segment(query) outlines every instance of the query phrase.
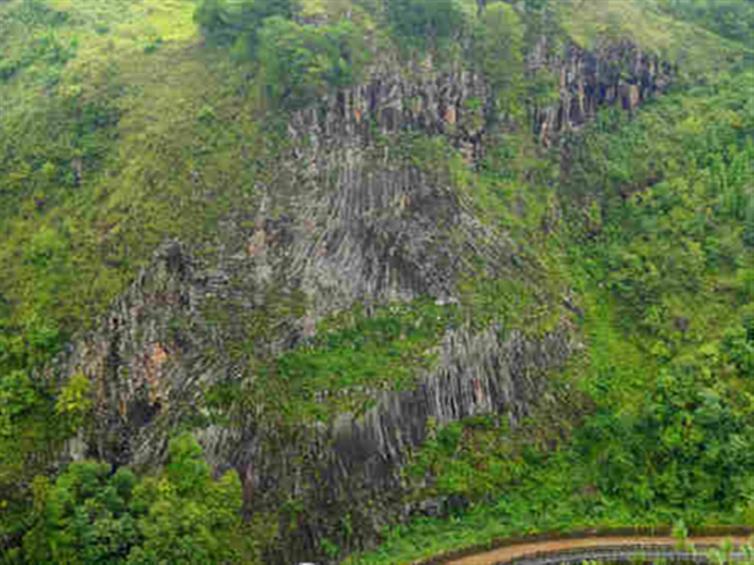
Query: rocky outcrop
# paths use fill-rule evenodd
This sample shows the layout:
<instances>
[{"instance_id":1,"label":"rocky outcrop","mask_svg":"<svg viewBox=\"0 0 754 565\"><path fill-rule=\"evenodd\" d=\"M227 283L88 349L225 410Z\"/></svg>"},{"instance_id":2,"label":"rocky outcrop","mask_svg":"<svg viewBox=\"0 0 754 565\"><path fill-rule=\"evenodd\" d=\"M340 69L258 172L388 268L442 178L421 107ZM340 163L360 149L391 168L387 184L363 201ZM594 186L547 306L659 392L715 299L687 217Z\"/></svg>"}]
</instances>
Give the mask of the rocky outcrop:
<instances>
[{"instance_id":1,"label":"rocky outcrop","mask_svg":"<svg viewBox=\"0 0 754 565\"><path fill-rule=\"evenodd\" d=\"M553 54L548 51L548 39L543 37L527 59L531 73L545 68L555 75L559 91L558 103L539 108L532 108L534 130L543 144L547 145L561 132L573 130L594 118L601 107L616 106L628 111L633 111L643 102L666 89L675 73L673 66L663 61L656 55L644 52L634 44L623 42L606 44L591 52L572 44L566 47L565 51Z\"/></svg>"},{"instance_id":2,"label":"rocky outcrop","mask_svg":"<svg viewBox=\"0 0 754 565\"><path fill-rule=\"evenodd\" d=\"M385 525L403 519L417 509L404 502L413 485L407 484L400 470L426 438L430 421L441 425L474 415L504 413L513 425L525 416L546 387L546 373L564 365L573 347L571 331L565 326L536 340L515 331L506 336L493 328L481 332L468 329L448 330L437 347L439 356L434 368L417 377L416 385L404 390L371 390L374 407L361 415L343 413L330 422L282 422L274 417L274 401L262 414L246 413L228 425L194 424L194 430L204 445L207 457L218 470L235 468L242 479L247 510L279 513L281 538L268 557L271 562L290 562L303 557L322 556L319 541L326 536L345 550L368 546ZM70 446L72 457L94 456L118 464L150 465L162 460L170 430L191 421L202 422L202 394L208 385L255 378L242 370L243 364L227 352L225 343L233 329L215 327L207 315L206 304L238 292L228 281L234 274L202 268L178 242L168 242L157 251L153 262L113 306L99 329L85 337L66 361L65 374L84 373L92 379L96 401L94 427ZM287 327L292 334L303 332L295 322Z\"/></svg>"},{"instance_id":3,"label":"rocky outcrop","mask_svg":"<svg viewBox=\"0 0 754 565\"><path fill-rule=\"evenodd\" d=\"M513 425L530 413L530 406L546 387L546 373L563 365L573 349L572 339L565 327L539 340L531 340L516 332L504 340L493 330L477 334L461 331L447 333L443 341L441 360L437 368L427 374L410 390L379 393L375 407L359 418L343 413L329 425L315 426L286 435L278 428L267 429L261 435L263 441L241 440L232 460L242 477L251 507L262 509L282 508L288 500L300 502L294 516L286 515L281 521L284 543L279 544L269 557L274 562L293 562L304 556L325 559L318 542L325 537L347 551L369 545L385 526L403 519L420 508L404 502L411 486L400 472L411 455L426 439L431 422L441 426L470 416L498 413L505 414Z\"/></svg>"},{"instance_id":4,"label":"rocky outcrop","mask_svg":"<svg viewBox=\"0 0 754 565\"><path fill-rule=\"evenodd\" d=\"M381 527L407 516L413 509L404 502L409 488L400 471L412 452L426 439L429 422L448 423L476 414L503 413L515 424L546 388L546 373L562 366L573 349L573 337L566 324L535 339L514 331L503 336L496 327L449 329L434 347L440 359L402 390L366 387L374 406L363 415L344 413L327 422L282 422L265 416L274 411L274 399L267 399L265 410L248 407L233 422L208 422L202 406L203 393L213 384L244 383L259 377L249 366L251 357L273 358L313 336L322 317L360 304L373 305L429 297L443 304L459 301L459 280L470 274L527 281L536 268L507 234L480 221L445 171L420 168L402 151L400 139L405 131L442 135L472 163L484 152L485 114L491 94L482 78L469 71L433 72L430 67L408 75L378 70L366 84L334 93L317 106L292 115L288 128L291 144L276 166L269 185L257 185L258 205L254 210L238 210L225 221L223 245L214 257L198 260L181 243L168 242L157 251L153 262L113 305L96 330L81 339L62 363L61 375L83 373L91 379L97 402L94 427L70 448L73 456L93 455L120 464L153 464L162 460L169 432L180 424L195 429L211 462L219 469L234 468L241 474L248 511L269 510L279 514L282 541L270 557L272 563L322 555L317 541L326 536L347 550L373 543ZM544 58L539 62L560 71L560 103L533 111L535 126L543 141L590 118L598 106L619 102L630 109L662 87L666 69L628 45L593 55L571 47L562 59Z\"/></svg>"},{"instance_id":5,"label":"rocky outcrop","mask_svg":"<svg viewBox=\"0 0 754 565\"><path fill-rule=\"evenodd\" d=\"M289 125L289 133L292 139L311 142L310 148L316 151L332 147L356 146L361 147L372 144L385 136L408 131L417 131L429 135L445 135L457 147L470 157L479 157L484 129L484 113L492 93L483 77L477 73L462 68L440 73L432 69L432 64L429 60L397 73L393 70L376 70L365 84L341 90L325 99L322 104L295 113Z\"/></svg>"},{"instance_id":6,"label":"rocky outcrop","mask_svg":"<svg viewBox=\"0 0 754 565\"><path fill-rule=\"evenodd\" d=\"M80 340L72 354L66 358L62 375L81 373L90 378L96 401L93 427L85 440L85 451L81 452L78 441L74 446L76 456L92 456L120 464L157 460L165 445L164 433L173 418L178 418L183 411L181 407L196 391L202 376L202 351L211 338L208 334L209 329L198 317L198 305L203 297L203 281L195 274L195 266L183 246L176 242L168 242L158 249L150 267L142 271L126 293L113 304L97 330L89 333ZM160 429L154 423L162 418Z\"/></svg>"},{"instance_id":7,"label":"rocky outcrop","mask_svg":"<svg viewBox=\"0 0 754 565\"><path fill-rule=\"evenodd\" d=\"M302 291L311 299L312 316L348 306L361 298L375 304L391 300L408 300L425 295L447 300L454 294L457 275L469 267L468 263L480 255L501 269L515 247L504 234L495 234L477 220L445 176L419 171L398 157L377 155L370 149L324 151L326 161L290 181L306 187L306 198L296 197L286 202L289 244L285 251L278 235L270 238L269 219L261 220L249 240L250 261L267 264L267 281L299 279ZM281 194L295 187L284 188L279 185L276 190L283 189L269 201L280 207Z\"/></svg>"},{"instance_id":8,"label":"rocky outcrop","mask_svg":"<svg viewBox=\"0 0 754 565\"><path fill-rule=\"evenodd\" d=\"M483 150L483 139L493 103L491 98L494 94L482 75L463 68L439 73L432 70L432 62L428 60L400 73L383 69L374 72L366 83L334 93L318 105L295 113L288 128L291 139L308 142L315 152L337 143L337 147L369 145L381 136L408 131L418 131L430 135L444 135L471 160L479 158ZM527 70L531 75L544 71L554 76L557 102L539 107L535 101L528 101L533 129L543 143L547 144L561 132L575 129L594 118L599 108L616 105L629 112L668 87L677 72L673 65L629 42L609 42L589 51L569 42L562 50L550 46L554 39L542 36L527 57Z\"/></svg>"}]
</instances>

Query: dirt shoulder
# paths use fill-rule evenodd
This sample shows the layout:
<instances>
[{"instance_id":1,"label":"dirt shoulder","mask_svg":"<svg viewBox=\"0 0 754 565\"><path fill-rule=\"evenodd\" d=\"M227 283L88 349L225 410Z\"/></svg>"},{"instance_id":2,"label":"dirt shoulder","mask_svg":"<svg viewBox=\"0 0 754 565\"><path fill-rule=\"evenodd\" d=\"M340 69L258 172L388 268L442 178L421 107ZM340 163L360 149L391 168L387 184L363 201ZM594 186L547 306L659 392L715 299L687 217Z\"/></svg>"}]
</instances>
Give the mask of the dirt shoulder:
<instances>
[{"instance_id":1,"label":"dirt shoulder","mask_svg":"<svg viewBox=\"0 0 754 565\"><path fill-rule=\"evenodd\" d=\"M633 546L646 546L673 547L678 541L668 536L598 536L591 537L520 543L455 559L443 561L446 565L495 565L528 555L602 547ZM750 539L746 536L698 536L688 538L689 542L697 546L708 546L717 545L726 540L730 540L737 545L744 544Z\"/></svg>"}]
</instances>

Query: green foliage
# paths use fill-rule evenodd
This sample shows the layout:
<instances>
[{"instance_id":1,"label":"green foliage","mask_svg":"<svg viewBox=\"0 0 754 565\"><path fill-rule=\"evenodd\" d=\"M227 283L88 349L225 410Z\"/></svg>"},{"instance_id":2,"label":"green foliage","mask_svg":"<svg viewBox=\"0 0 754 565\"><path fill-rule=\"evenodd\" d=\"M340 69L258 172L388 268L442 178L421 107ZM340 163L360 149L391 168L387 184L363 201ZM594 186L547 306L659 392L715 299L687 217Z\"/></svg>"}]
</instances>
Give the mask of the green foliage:
<instances>
[{"instance_id":1,"label":"green foliage","mask_svg":"<svg viewBox=\"0 0 754 565\"><path fill-rule=\"evenodd\" d=\"M725 358L729 360L742 375L754 375L754 316L750 313L744 316L740 325L733 325L726 329L721 345L721 351Z\"/></svg>"},{"instance_id":2,"label":"green foliage","mask_svg":"<svg viewBox=\"0 0 754 565\"><path fill-rule=\"evenodd\" d=\"M430 485L419 496L461 496L470 503L470 509L449 519L419 519L390 531L381 549L352 559L356 563L397 563L509 535L599 526L750 523L754 474L754 383L752 379L753 301L746 273L751 271L749 246L744 231L743 201L750 200L752 108L745 98L753 77L742 74L684 94L670 95L644 109L634 121L609 113L566 147L569 160L559 189L568 221L564 238L571 277L583 312L581 324L588 351L566 371L565 382L587 396L589 413L576 420L564 440L531 441L533 422L511 432L474 421L453 424L437 432L415 456L408 476Z\"/></svg>"},{"instance_id":3,"label":"green foliage","mask_svg":"<svg viewBox=\"0 0 754 565\"><path fill-rule=\"evenodd\" d=\"M251 60L258 64L261 84L273 105L279 104L288 109L297 108L311 103L331 88L351 85L356 81L369 58L369 52L364 40L365 30L354 18L338 17L330 23L319 25L302 24L291 19L298 8L297 4L289 0L247 0L239 2L224 0L205 0L198 6L195 17L205 35L211 40L221 44L232 45L232 51L239 60Z\"/></svg>"},{"instance_id":4,"label":"green foliage","mask_svg":"<svg viewBox=\"0 0 754 565\"><path fill-rule=\"evenodd\" d=\"M599 477L594 478L601 491L619 494L637 508L680 507L697 521L712 509L731 512L735 501L744 496L739 478L752 474L751 447L745 438L751 437L750 396L740 394L750 386L739 380L748 371L746 330L735 323L735 308L750 308L751 297L742 289L728 286L731 275L747 267L742 260L747 254L741 228L739 199L747 192L749 174L741 163L751 161L751 111L740 95L742 85L751 83L751 76L739 76L713 90L665 100L642 113L638 120L603 132L601 123L583 144L591 148L575 171L577 184L586 181L580 171L604 172L600 179L586 180L588 190L600 191L606 224L590 251L603 265L590 265L596 279L608 285L623 320L620 326L655 361L642 385L633 392L632 411L626 398L600 413L581 430L588 436L577 440L594 456L602 448ZM631 484L624 482L627 476L644 478ZM610 147L598 147L600 139Z\"/></svg>"},{"instance_id":5,"label":"green foliage","mask_svg":"<svg viewBox=\"0 0 754 565\"><path fill-rule=\"evenodd\" d=\"M527 473L528 469L520 452L508 433L508 426L496 418L487 417L469 420L463 423L454 423L442 428L425 443L407 470L408 476L419 480L429 477L434 478L430 493L435 495L456 496L460 495L469 500L481 500L493 492L500 492L521 479L521 473ZM425 491L422 496L430 494Z\"/></svg>"},{"instance_id":6,"label":"green foliage","mask_svg":"<svg viewBox=\"0 0 754 565\"><path fill-rule=\"evenodd\" d=\"M581 524L708 520L754 520L754 490L750 455L754 321L754 200L751 183L753 125L750 75L715 81L745 49L695 25L744 43L751 32L751 2L703 0L599 1L599 9L582 2L490 2L480 13L472 0L205 0L198 5L177 0L0 0L0 481L0 537L18 540L30 523L28 492L36 495L36 523L26 542L29 557L40 562L239 561L238 482L232 475L213 482L195 444L185 437L172 444L169 467L157 476L141 478L94 463L72 465L52 485L43 477L68 437L88 422L92 401L87 378L78 374L59 391L41 369L127 285L163 237L179 237L212 256L220 219L228 210L251 208L251 187L272 183L280 147L256 120L264 106L254 85L285 110L315 103L324 92L359 82L370 59L397 60L394 41L412 55L430 49L424 64L449 56L463 69L461 54L483 71L498 92L498 112L517 115L524 95L542 105L557 97L557 78L543 70L523 79L522 41L532 44L543 33L559 42L566 36L584 47L626 37L686 70L701 73L707 84L643 109L635 119L608 113L580 139L565 143L564 175L556 203L551 165L532 144L526 126L510 132L486 131L486 156L476 171L441 139L420 139L412 148L413 163L429 171L442 170L497 237L508 233L516 244L514 259L536 260L552 284L524 284L482 272L461 282L462 303L459 308L420 303L348 314L325 323L318 337L275 359L256 359L250 368L262 389L251 392L273 418L328 419L339 410L361 411L369 402L366 387L408 386L417 372L431 365L441 333L469 317L482 328L495 322L540 330L560 319L560 303L567 273L584 312L583 333L588 350L573 387L588 397L593 411L568 445L553 455L525 447L496 423L469 422L442 430L417 458L416 469L436 493L499 501L452 523L426 522L406 530L424 550L494 535ZM270 335L269 319L279 314L303 316L302 306L266 302L249 323L249 340ZM226 404L238 397L235 387L211 391ZM481 114L486 102L474 99L468 109ZM544 286L551 296L536 296L532 289ZM390 542L399 547L406 539L395 533ZM566 221L551 219L561 206Z\"/></svg>"},{"instance_id":7,"label":"green foliage","mask_svg":"<svg viewBox=\"0 0 754 565\"><path fill-rule=\"evenodd\" d=\"M522 110L521 99L524 82L523 46L524 36L524 27L518 15L511 6L502 2L495 2L488 5L481 15L476 29L474 51L484 74L495 91L498 110L506 114L517 114Z\"/></svg>"},{"instance_id":8,"label":"green foliage","mask_svg":"<svg viewBox=\"0 0 754 565\"><path fill-rule=\"evenodd\" d=\"M692 21L718 34L745 43L749 43L754 32L754 3L750 0L660 0L659 4L662 9L675 16Z\"/></svg>"},{"instance_id":9,"label":"green foliage","mask_svg":"<svg viewBox=\"0 0 754 565\"><path fill-rule=\"evenodd\" d=\"M688 529L685 524L683 520L679 520L674 523L671 533L672 537L676 540L676 548L680 550L685 550L688 548L688 544L687 539L689 534Z\"/></svg>"},{"instance_id":10,"label":"green foliage","mask_svg":"<svg viewBox=\"0 0 754 565\"><path fill-rule=\"evenodd\" d=\"M57 72L71 59L75 57L76 45L75 41L66 46L52 33L48 33L32 43L23 51L13 59L0 60L0 81L6 81L10 79L20 71L37 63L49 64ZM57 80L57 74L51 74L47 84L51 87Z\"/></svg>"},{"instance_id":11,"label":"green foliage","mask_svg":"<svg viewBox=\"0 0 754 565\"><path fill-rule=\"evenodd\" d=\"M70 428L74 431L78 429L87 419L90 414L93 404L91 397L91 384L89 380L85 375L78 373L69 379L67 383L61 389L56 401L55 410L57 415L65 420Z\"/></svg>"},{"instance_id":12,"label":"green foliage","mask_svg":"<svg viewBox=\"0 0 754 565\"><path fill-rule=\"evenodd\" d=\"M579 148L570 183L566 188L569 196L600 185L599 200L608 219L621 224L622 230L602 234L603 245L600 250L609 269L605 273L606 281L621 300L629 324L637 323L667 342L696 334L694 314L702 305L695 303L715 277L745 297L747 288L734 282L747 270L744 202L750 200L751 188L748 182L753 153L750 138L754 116L737 93L746 90L752 81L751 75L744 75L726 83L711 101L705 93L664 101L661 107L649 109L631 124L597 124L595 133ZM725 293L718 293L706 301L706 309L729 298Z\"/></svg>"},{"instance_id":13,"label":"green foliage","mask_svg":"<svg viewBox=\"0 0 754 565\"><path fill-rule=\"evenodd\" d=\"M0 383L0 416L2 416L2 421L0 421L0 432L4 436L10 436L14 428L14 421L33 407L37 401L37 393L32 385L28 376L25 372L16 370L5 375Z\"/></svg>"},{"instance_id":14,"label":"green foliage","mask_svg":"<svg viewBox=\"0 0 754 565\"><path fill-rule=\"evenodd\" d=\"M411 304L396 304L380 308L369 316L361 307L342 313L322 323L316 336L307 343L258 368L262 377L259 381L260 390L253 393L260 398L277 398L281 400L275 407L275 416L300 419L305 416L327 419L336 410L362 411L369 398L357 393L367 387L374 389L384 386L399 389L410 385L422 369L429 368L435 360L436 352L434 348L445 331L459 323L458 309L452 306L439 306L425 299ZM317 400L318 396L336 390L341 392L338 398Z\"/></svg>"},{"instance_id":15,"label":"green foliage","mask_svg":"<svg viewBox=\"0 0 754 565\"><path fill-rule=\"evenodd\" d=\"M460 0L387 0L387 13L389 22L395 34L408 46L423 49L429 47L441 47L458 35L466 22L466 15Z\"/></svg>"},{"instance_id":16,"label":"green foliage","mask_svg":"<svg viewBox=\"0 0 754 565\"><path fill-rule=\"evenodd\" d=\"M320 546L325 555L329 557L334 559L338 556L340 552L340 548L334 543L326 538L320 539Z\"/></svg>"},{"instance_id":17,"label":"green foliage","mask_svg":"<svg viewBox=\"0 0 754 565\"><path fill-rule=\"evenodd\" d=\"M678 362L668 369L662 369L656 383L639 403L638 415L627 417L605 412L595 415L580 432L576 440L586 460L594 456L599 473L592 479L602 493L619 496L635 508L647 511L663 508L677 508L684 511L686 516L697 522L705 519L705 514L714 511L733 513L733 503L741 498L741 478L753 475L754 463L749 455L752 426L750 401L737 399L729 383L713 381L720 376L701 364L701 360L683 365Z\"/></svg>"},{"instance_id":18,"label":"green foliage","mask_svg":"<svg viewBox=\"0 0 754 565\"><path fill-rule=\"evenodd\" d=\"M231 472L214 481L210 469L203 460L201 448L191 436L183 435L170 442L168 467L159 476L139 478L125 466L113 472L108 464L88 461L73 463L49 486L37 482L35 525L24 538L24 557L35 563L221 563L237 561L244 550L239 534L241 530L240 509L241 500L240 485L237 475Z\"/></svg>"},{"instance_id":19,"label":"green foliage","mask_svg":"<svg viewBox=\"0 0 754 565\"><path fill-rule=\"evenodd\" d=\"M258 34L267 18L278 17L285 19L289 19L293 16L295 4L294 0L202 0L197 9L194 17L205 35L211 40L225 44L238 44L237 49L248 56L255 56L258 41Z\"/></svg>"},{"instance_id":20,"label":"green foliage","mask_svg":"<svg viewBox=\"0 0 754 565\"><path fill-rule=\"evenodd\" d=\"M111 477L109 465L93 462L83 462L71 465L43 495L44 500L37 500L36 505L41 509L38 526L25 536L24 547L27 558L35 563L72 563L78 560L89 563L108 562L121 562L138 538L134 517L127 511L136 479L130 471L123 469Z\"/></svg>"},{"instance_id":21,"label":"green foliage","mask_svg":"<svg viewBox=\"0 0 754 565\"><path fill-rule=\"evenodd\" d=\"M22 60L28 52L36 55L8 81L0 83L0 236L0 375L15 369L30 370L52 358L73 331L78 331L120 291L160 240L177 228L186 237L202 229L229 200L249 190L225 190L221 196L212 195L210 206L195 206L188 195L197 193L195 170L202 170L202 181L211 187L218 176L229 174L234 180L229 185L249 187L246 161L236 156L255 134L247 119L233 115L250 100L219 95L218 81L207 79L208 68L225 76L222 64L204 63L194 52L188 57L176 34L183 33L181 10L190 16L194 7L175 3L127 3L121 1L57 3L25 0L0 5L2 60ZM191 119L210 98L217 117L212 124ZM199 211L185 225L167 210L182 204ZM54 393L35 383L46 403L39 413L54 411ZM162 38L159 49L145 58L144 43ZM150 26L169 12L170 28L160 31ZM101 38L104 23L108 23L108 38ZM167 159L176 166L169 171L163 166ZM188 138L196 141L190 149L185 143ZM139 21L141 27L123 21Z\"/></svg>"},{"instance_id":22,"label":"green foliage","mask_svg":"<svg viewBox=\"0 0 754 565\"><path fill-rule=\"evenodd\" d=\"M259 34L259 60L263 85L273 101L279 100L286 108L296 108L309 104L325 93L328 88L348 86L356 81L367 60L368 54L363 41L362 31L353 22L343 19L334 24L322 26L303 26L278 16L266 20Z\"/></svg>"},{"instance_id":23,"label":"green foliage","mask_svg":"<svg viewBox=\"0 0 754 565\"><path fill-rule=\"evenodd\" d=\"M50 415L54 413L54 399L47 386L31 378L26 370L14 369L4 362L0 366L0 510L4 514L0 524L0 536L18 536L26 527L26 503L30 479L34 474L45 470L45 455L68 434L61 422L51 420Z\"/></svg>"}]
</instances>

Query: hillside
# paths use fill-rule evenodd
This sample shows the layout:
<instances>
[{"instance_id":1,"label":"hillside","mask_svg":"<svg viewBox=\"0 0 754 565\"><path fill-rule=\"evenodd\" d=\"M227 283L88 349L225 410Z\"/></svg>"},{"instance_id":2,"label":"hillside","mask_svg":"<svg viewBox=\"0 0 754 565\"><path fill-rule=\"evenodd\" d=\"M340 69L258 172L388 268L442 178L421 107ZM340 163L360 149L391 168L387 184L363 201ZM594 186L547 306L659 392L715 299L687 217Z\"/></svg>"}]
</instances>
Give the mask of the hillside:
<instances>
[{"instance_id":1,"label":"hillside","mask_svg":"<svg viewBox=\"0 0 754 565\"><path fill-rule=\"evenodd\" d=\"M0 0L0 498L3 559L11 563L282 563L297 562L400 563L509 535L592 526L754 524L754 118L751 38L754 4L748 0L148 0Z\"/></svg>"}]
</instances>

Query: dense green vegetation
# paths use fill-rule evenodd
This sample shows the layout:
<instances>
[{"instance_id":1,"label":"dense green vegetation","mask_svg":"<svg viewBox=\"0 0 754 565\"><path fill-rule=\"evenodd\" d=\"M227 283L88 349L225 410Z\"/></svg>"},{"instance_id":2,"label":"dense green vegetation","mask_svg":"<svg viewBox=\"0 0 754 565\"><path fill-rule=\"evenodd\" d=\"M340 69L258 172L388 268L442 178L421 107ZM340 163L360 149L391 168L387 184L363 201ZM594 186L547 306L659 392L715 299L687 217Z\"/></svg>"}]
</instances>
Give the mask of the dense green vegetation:
<instances>
[{"instance_id":1,"label":"dense green vegetation","mask_svg":"<svg viewBox=\"0 0 754 565\"><path fill-rule=\"evenodd\" d=\"M230 46L236 59L257 61L260 75L258 85L265 89L269 102L289 108L301 107L312 102L329 88L351 85L357 81L369 55L366 43L368 17L363 13L361 18L348 18L334 10L313 15L325 16L329 21L315 25L302 24L292 19L300 5L289 0L276 0L231 2L226 0L209 0L200 4L196 13L196 20L209 41Z\"/></svg>"},{"instance_id":2,"label":"dense green vegetation","mask_svg":"<svg viewBox=\"0 0 754 565\"><path fill-rule=\"evenodd\" d=\"M423 519L387 532L385 547L356 561L394 563L499 535L593 525L754 522L754 232L752 75L736 72L754 28L754 4L749 0L606 0L595 7L580 0L478 3L474 0L95 0L0 0L0 542L4 559L31 562L254 561L259 551L239 518L240 488L234 474L213 481L195 443L183 435L174 442L167 468L142 474L89 461L58 468L53 464L62 445L92 418L92 390L81 374L62 386L41 370L125 288L162 239L177 236L210 255L223 238L221 217L252 202L255 184L270 181L282 144L274 117L316 102L325 92L362 81L371 63L410 61L437 67L465 64L483 74L495 93L495 108L484 108L491 143L482 163L474 170L440 138L412 145L411 154L419 167L444 171L486 222L511 234L551 279L546 299L516 281L478 277L462 281L459 307L439 307L430 302L347 312L324 323L313 341L253 367L265 376L249 397L280 395L283 418L327 419L337 409L362 410L370 398L358 392L363 385L403 386L433 362L433 348L444 330L461 323L514 325L537 333L552 327L561 312L546 308L566 285L573 288L587 350L552 385L572 409L555 417L545 408L517 430L492 417L440 428L407 471L408 480L427 480L426 494L461 497L470 508L447 518ZM547 155L531 138L528 109L557 97L557 79L545 70L525 73L524 59L541 33L589 48L606 41L630 40L680 66L679 90L632 116L610 111ZM207 390L207 403L221 420L236 388ZM329 404L314 400L329 388L355 392Z\"/></svg>"},{"instance_id":3,"label":"dense green vegetation","mask_svg":"<svg viewBox=\"0 0 754 565\"><path fill-rule=\"evenodd\" d=\"M751 40L754 29L754 3L749 0L740 1L734 0L660 0L659 5L662 9L673 15L695 22L704 27L722 35L745 43Z\"/></svg>"},{"instance_id":4,"label":"dense green vegetation","mask_svg":"<svg viewBox=\"0 0 754 565\"><path fill-rule=\"evenodd\" d=\"M253 143L256 127L243 112L250 104L220 85L231 77L222 70L225 59L194 47L197 38L191 5L178 2L147 3L51 2L27 0L0 3L0 52L4 68L15 68L0 81L0 373L0 421L0 503L3 509L0 531L4 539L15 539L29 522L16 512L26 514L33 475L49 471L50 458L75 429L75 419L51 418L64 395L36 371L60 351L72 333L92 323L96 314L123 289L157 243L170 233L207 241L208 229L231 201L238 202L247 196L249 172L243 163L252 158L243 145ZM176 209L195 210L201 201L202 217L168 213ZM229 179L221 193L216 190L225 174Z\"/></svg>"},{"instance_id":5,"label":"dense green vegetation","mask_svg":"<svg viewBox=\"0 0 754 565\"><path fill-rule=\"evenodd\" d=\"M475 48L481 68L498 94L497 103L504 112L511 113L514 109L518 109L521 101L524 71L523 66L523 39L524 29L517 13L508 5L501 3L491 5L481 16L476 36Z\"/></svg>"},{"instance_id":6,"label":"dense green vegetation","mask_svg":"<svg viewBox=\"0 0 754 565\"><path fill-rule=\"evenodd\" d=\"M457 37L465 23L464 5L454 0L395 0L387 3L388 19L393 30L404 44L425 48L429 46L446 47L448 42Z\"/></svg>"},{"instance_id":7,"label":"dense green vegetation","mask_svg":"<svg viewBox=\"0 0 754 565\"><path fill-rule=\"evenodd\" d=\"M34 483L34 509L31 528L23 540L25 558L34 563L193 563L249 561L255 559L255 543L246 533L240 517L241 491L238 476L230 471L215 482L203 458L201 448L191 436L183 435L174 439L170 445L168 465L160 475L140 477L124 466L113 472L108 464L92 461L74 462L52 484L40 476Z\"/></svg>"}]
</instances>

